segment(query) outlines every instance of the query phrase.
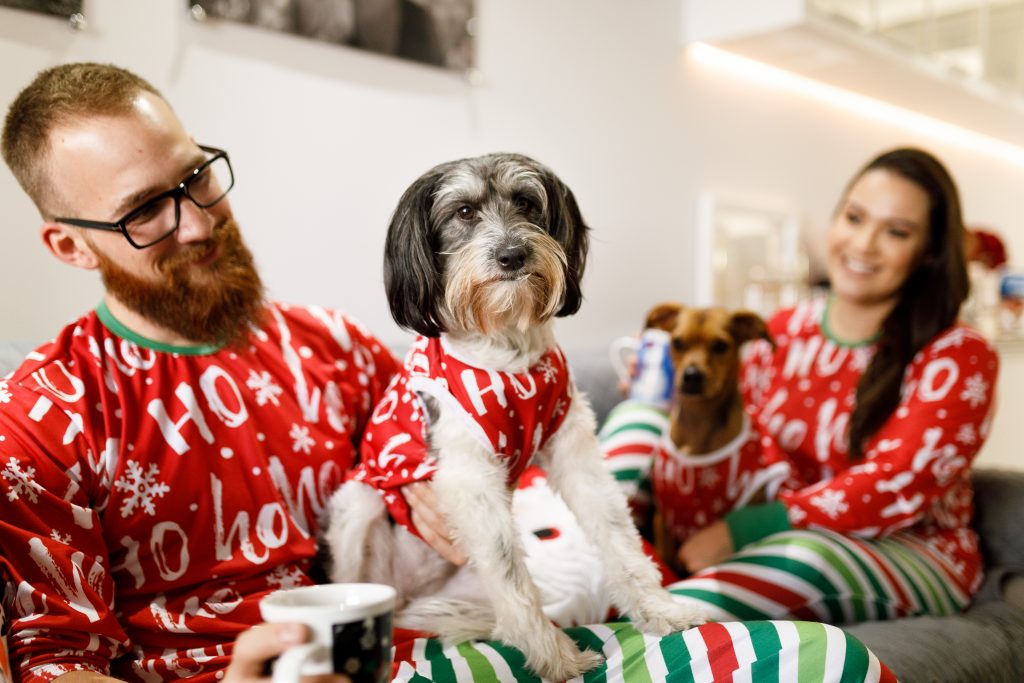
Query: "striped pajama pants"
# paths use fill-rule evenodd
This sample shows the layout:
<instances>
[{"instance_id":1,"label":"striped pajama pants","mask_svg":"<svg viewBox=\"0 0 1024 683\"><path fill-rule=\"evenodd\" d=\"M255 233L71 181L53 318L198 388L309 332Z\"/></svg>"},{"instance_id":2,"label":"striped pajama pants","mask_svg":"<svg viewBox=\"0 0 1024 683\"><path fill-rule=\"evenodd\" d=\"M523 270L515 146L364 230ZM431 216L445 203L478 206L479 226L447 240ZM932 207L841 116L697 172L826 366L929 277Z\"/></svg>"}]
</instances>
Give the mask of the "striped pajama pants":
<instances>
[{"instance_id":1,"label":"striped pajama pants","mask_svg":"<svg viewBox=\"0 0 1024 683\"><path fill-rule=\"evenodd\" d=\"M797 621L716 622L661 638L643 635L626 622L565 629L580 647L602 652L606 663L574 680L589 683L650 683L658 681L704 683L778 682L782 683L869 682L892 683L897 678L857 639L836 627L821 623ZM444 647L438 641L419 638L403 640L396 635L394 682L425 683L432 681L515 682L541 681L525 668L522 653L496 642L465 643Z\"/></svg>"},{"instance_id":2,"label":"striped pajama pants","mask_svg":"<svg viewBox=\"0 0 1024 683\"><path fill-rule=\"evenodd\" d=\"M924 539L908 532L902 532L884 539L872 540L857 539L826 531L793 530L772 535L742 549L725 562L702 571L669 587L674 594L700 601L715 620L805 619L840 624L922 615L944 616L958 613L969 604L970 597L957 583L944 564L927 546Z\"/></svg>"}]
</instances>

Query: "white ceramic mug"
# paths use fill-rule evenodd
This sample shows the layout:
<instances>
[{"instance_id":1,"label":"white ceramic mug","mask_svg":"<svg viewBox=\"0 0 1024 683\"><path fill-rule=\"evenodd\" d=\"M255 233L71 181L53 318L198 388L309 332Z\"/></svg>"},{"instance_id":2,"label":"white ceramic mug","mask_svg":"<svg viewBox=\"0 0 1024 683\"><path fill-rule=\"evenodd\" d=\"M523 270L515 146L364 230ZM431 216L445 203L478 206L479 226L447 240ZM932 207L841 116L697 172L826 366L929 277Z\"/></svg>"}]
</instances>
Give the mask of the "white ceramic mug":
<instances>
[{"instance_id":1,"label":"white ceramic mug","mask_svg":"<svg viewBox=\"0 0 1024 683\"><path fill-rule=\"evenodd\" d=\"M267 622L291 622L307 624L312 635L308 642L288 648L273 664L273 683L297 683L302 676L334 673L347 675L354 683L385 683L391 678L392 648L392 614L394 609L396 593L392 587L380 584L355 583L314 585L275 591L260 600L261 617Z\"/></svg>"},{"instance_id":2,"label":"white ceramic mug","mask_svg":"<svg viewBox=\"0 0 1024 683\"><path fill-rule=\"evenodd\" d=\"M612 364L621 381L628 383L630 388L629 399L667 408L670 404L672 396L673 369L670 353L671 335L666 331L655 328L648 328L643 331L639 337L631 336L620 337L612 342L610 350ZM630 369L630 358L636 359L631 373Z\"/></svg>"}]
</instances>

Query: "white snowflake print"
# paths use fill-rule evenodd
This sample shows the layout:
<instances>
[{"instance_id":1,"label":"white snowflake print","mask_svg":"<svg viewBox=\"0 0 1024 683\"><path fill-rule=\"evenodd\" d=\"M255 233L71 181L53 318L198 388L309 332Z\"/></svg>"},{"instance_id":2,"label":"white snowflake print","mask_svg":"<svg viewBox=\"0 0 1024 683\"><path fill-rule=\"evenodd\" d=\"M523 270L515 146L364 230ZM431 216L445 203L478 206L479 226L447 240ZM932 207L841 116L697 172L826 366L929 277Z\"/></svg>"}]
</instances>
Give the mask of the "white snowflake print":
<instances>
[{"instance_id":1,"label":"white snowflake print","mask_svg":"<svg viewBox=\"0 0 1024 683\"><path fill-rule=\"evenodd\" d=\"M819 495L815 496L810 499L810 503L820 510L824 514L834 520L847 511L849 507L845 500L846 495L845 491L830 489L826 489Z\"/></svg>"},{"instance_id":2,"label":"white snowflake print","mask_svg":"<svg viewBox=\"0 0 1024 683\"><path fill-rule=\"evenodd\" d=\"M69 545L72 539L70 534L62 534L59 530L55 529L51 529L50 538L55 541L62 544Z\"/></svg>"},{"instance_id":3,"label":"white snowflake print","mask_svg":"<svg viewBox=\"0 0 1024 683\"><path fill-rule=\"evenodd\" d=\"M293 452L297 452L301 451L306 454L310 454L312 447L316 445L315 440L310 435L309 427L301 426L294 422L289 432L289 437L293 439Z\"/></svg>"},{"instance_id":4,"label":"white snowflake print","mask_svg":"<svg viewBox=\"0 0 1024 683\"><path fill-rule=\"evenodd\" d=\"M699 484L701 487L708 488L715 486L718 482L720 478L718 474L714 469L709 467L702 470L699 476Z\"/></svg>"},{"instance_id":5,"label":"white snowflake print","mask_svg":"<svg viewBox=\"0 0 1024 683\"><path fill-rule=\"evenodd\" d=\"M973 445L977 443L977 436L973 425L968 423L961 426L956 435L956 440L961 443L968 446Z\"/></svg>"},{"instance_id":6,"label":"white snowflake print","mask_svg":"<svg viewBox=\"0 0 1024 683\"><path fill-rule=\"evenodd\" d=\"M564 399L560 398L556 401L554 409L554 417L561 417L566 411L567 407L567 403Z\"/></svg>"},{"instance_id":7,"label":"white snowflake print","mask_svg":"<svg viewBox=\"0 0 1024 683\"><path fill-rule=\"evenodd\" d=\"M768 370L757 365L752 365L748 367L747 376L748 381L753 390L759 395L765 393L770 387L772 378Z\"/></svg>"},{"instance_id":8,"label":"white snowflake print","mask_svg":"<svg viewBox=\"0 0 1024 683\"><path fill-rule=\"evenodd\" d=\"M966 386L964 390L960 395L961 399L969 402L972 409L985 402L989 386L984 380L983 375L979 372L966 379Z\"/></svg>"},{"instance_id":9,"label":"white snowflake print","mask_svg":"<svg viewBox=\"0 0 1024 683\"><path fill-rule=\"evenodd\" d=\"M25 496L29 502L36 503L38 499L37 492L44 490L35 480L35 467L27 466L23 471L21 467L21 461L13 456L11 456L2 473L2 477L10 482L7 497L9 501L18 500L21 496Z\"/></svg>"},{"instance_id":10,"label":"white snowflake print","mask_svg":"<svg viewBox=\"0 0 1024 683\"><path fill-rule=\"evenodd\" d=\"M12 397L12 395L8 389L8 385L7 381L0 381L0 403L9 403Z\"/></svg>"},{"instance_id":11,"label":"white snowflake print","mask_svg":"<svg viewBox=\"0 0 1024 683\"><path fill-rule=\"evenodd\" d=\"M277 397L283 393L283 389L275 383L269 373L265 371L258 373L254 370L250 370L250 375L246 382L247 387L255 392L257 404L261 406L265 405L269 402L276 406L280 405Z\"/></svg>"},{"instance_id":12,"label":"white snowflake print","mask_svg":"<svg viewBox=\"0 0 1024 683\"><path fill-rule=\"evenodd\" d=\"M127 460L128 472L113 483L117 490L129 493L121 507L122 519L127 517L140 507L147 515L155 516L154 498L162 497L171 489L166 483L156 481L160 471L157 465L151 463L144 474L141 464L134 460Z\"/></svg>"},{"instance_id":13,"label":"white snowflake print","mask_svg":"<svg viewBox=\"0 0 1024 683\"><path fill-rule=\"evenodd\" d=\"M275 586L280 589L290 588L303 585L303 573L296 567L286 567L282 565L277 567L269 573L266 579L268 586Z\"/></svg>"},{"instance_id":14,"label":"white snowflake print","mask_svg":"<svg viewBox=\"0 0 1024 683\"><path fill-rule=\"evenodd\" d=\"M857 347L852 352L850 360L850 367L859 372L866 370L874 354L874 347Z\"/></svg>"},{"instance_id":15,"label":"white snowflake print","mask_svg":"<svg viewBox=\"0 0 1024 683\"><path fill-rule=\"evenodd\" d=\"M789 521L794 525L801 523L807 516L807 512L802 508L795 506L793 506L787 509Z\"/></svg>"},{"instance_id":16,"label":"white snowflake print","mask_svg":"<svg viewBox=\"0 0 1024 683\"><path fill-rule=\"evenodd\" d=\"M557 371L550 357L545 357L535 366L535 370L542 372L545 384L550 384L555 381L557 375Z\"/></svg>"}]
</instances>

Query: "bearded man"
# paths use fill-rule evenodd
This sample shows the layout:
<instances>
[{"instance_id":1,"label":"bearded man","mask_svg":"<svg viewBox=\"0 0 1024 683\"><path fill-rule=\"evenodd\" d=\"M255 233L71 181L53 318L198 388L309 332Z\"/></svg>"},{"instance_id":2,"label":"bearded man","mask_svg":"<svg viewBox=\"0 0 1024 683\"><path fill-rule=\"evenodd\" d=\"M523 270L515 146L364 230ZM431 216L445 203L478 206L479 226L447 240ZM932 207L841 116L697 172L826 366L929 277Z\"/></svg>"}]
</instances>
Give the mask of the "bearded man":
<instances>
[{"instance_id":1,"label":"bearded man","mask_svg":"<svg viewBox=\"0 0 1024 683\"><path fill-rule=\"evenodd\" d=\"M112 66L69 63L44 72L14 100L5 121L2 156L42 214L41 237L51 253L67 265L100 271L106 291L99 306L61 331L0 384L0 573L5 582L6 637L16 680L168 680L186 676L229 681L262 675L264 662L307 635L300 625L270 624L259 627L258 599L272 589L312 583L318 514L353 462L363 426L397 366L386 347L355 322L334 311L267 303L252 257L241 238L226 197L235 181L227 151L196 144L156 89L134 74Z\"/></svg>"}]
</instances>

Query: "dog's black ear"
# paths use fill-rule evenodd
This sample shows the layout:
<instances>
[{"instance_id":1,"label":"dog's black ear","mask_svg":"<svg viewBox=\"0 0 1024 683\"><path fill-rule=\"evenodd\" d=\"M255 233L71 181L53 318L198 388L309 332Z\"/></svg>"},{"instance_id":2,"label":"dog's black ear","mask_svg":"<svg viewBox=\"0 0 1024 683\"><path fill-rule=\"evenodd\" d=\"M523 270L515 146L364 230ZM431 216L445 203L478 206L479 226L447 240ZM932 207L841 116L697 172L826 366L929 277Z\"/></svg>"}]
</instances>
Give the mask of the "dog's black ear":
<instances>
[{"instance_id":1,"label":"dog's black ear","mask_svg":"<svg viewBox=\"0 0 1024 683\"><path fill-rule=\"evenodd\" d=\"M419 178L405 191L392 217L385 243L384 279L387 296L393 318L402 327L429 337L438 337L443 331L439 308L443 290L438 252L437 236L431 225L430 216L436 187L443 175L443 167L436 167Z\"/></svg>"},{"instance_id":2,"label":"dog's black ear","mask_svg":"<svg viewBox=\"0 0 1024 683\"><path fill-rule=\"evenodd\" d=\"M734 312L728 324L728 331L738 345L756 339L765 339L774 346L774 343L769 333L767 325L759 315L750 311L743 310Z\"/></svg>"},{"instance_id":3,"label":"dog's black ear","mask_svg":"<svg viewBox=\"0 0 1024 683\"><path fill-rule=\"evenodd\" d=\"M589 249L589 227L585 224L572 191L555 174L545 167L539 165L547 198L547 213L546 217L549 234L562 245L567 257L566 288L564 301L556 316L561 317L572 315L578 311L582 303L582 281Z\"/></svg>"},{"instance_id":4,"label":"dog's black ear","mask_svg":"<svg viewBox=\"0 0 1024 683\"><path fill-rule=\"evenodd\" d=\"M668 332L672 332L676 326L679 315L685 309L682 304L675 302L664 302L656 305L647 313L644 324L644 329L654 328L663 330Z\"/></svg>"}]
</instances>

